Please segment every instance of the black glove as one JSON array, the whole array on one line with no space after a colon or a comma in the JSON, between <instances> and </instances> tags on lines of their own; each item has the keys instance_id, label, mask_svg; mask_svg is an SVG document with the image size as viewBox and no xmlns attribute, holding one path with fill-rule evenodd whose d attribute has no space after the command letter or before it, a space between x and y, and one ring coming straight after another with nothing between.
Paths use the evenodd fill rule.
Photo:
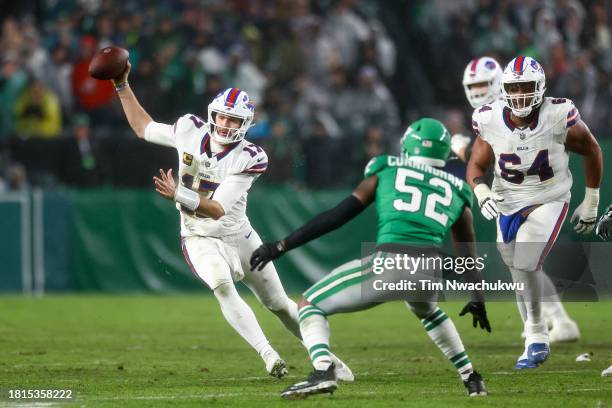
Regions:
<instances>
[{"instance_id":1,"label":"black glove","mask_svg":"<svg viewBox=\"0 0 612 408\"><path fill-rule=\"evenodd\" d=\"M278 242L264 243L259 247L255 250L251 256L250 261L250 266L252 271L256 269L260 271L264 268L267 263L282 256L286 250L285 245L283 241L276 241Z\"/></svg>"},{"instance_id":2,"label":"black glove","mask_svg":"<svg viewBox=\"0 0 612 408\"><path fill-rule=\"evenodd\" d=\"M596 226L596 234L603 240L607 240L609 235L609 229L612 225L612 207L611 205L601 217L598 222Z\"/></svg>"},{"instance_id":3,"label":"black glove","mask_svg":"<svg viewBox=\"0 0 612 408\"><path fill-rule=\"evenodd\" d=\"M488 319L486 310L485 306L483 302L468 302L462 310L459 315L462 316L466 315L468 312L472 314L473 318L473 327L477 329L477 324L479 323L481 328L491 333L491 327Z\"/></svg>"}]
</instances>

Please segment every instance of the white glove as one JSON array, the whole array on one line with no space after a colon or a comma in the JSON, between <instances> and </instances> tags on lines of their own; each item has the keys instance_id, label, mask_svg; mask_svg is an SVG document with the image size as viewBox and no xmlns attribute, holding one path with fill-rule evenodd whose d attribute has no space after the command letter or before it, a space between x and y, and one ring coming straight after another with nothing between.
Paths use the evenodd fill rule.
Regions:
<instances>
[{"instance_id":1,"label":"white glove","mask_svg":"<svg viewBox=\"0 0 612 408\"><path fill-rule=\"evenodd\" d=\"M476 196L482 215L488 220L492 220L498 216L500 212L496 203L504 200L502 197L495 193L485 184L481 183L474 188L474 192Z\"/></svg>"},{"instance_id":2,"label":"white glove","mask_svg":"<svg viewBox=\"0 0 612 408\"><path fill-rule=\"evenodd\" d=\"M454 134L451 139L451 150L459 157L463 160L465 155L461 154L465 151L471 140L470 138L461 134Z\"/></svg>"},{"instance_id":3,"label":"white glove","mask_svg":"<svg viewBox=\"0 0 612 408\"><path fill-rule=\"evenodd\" d=\"M590 233L593 229L597 220L597 212L599 201L599 189L586 187L585 196L583 201L575 210L569 222L573 224L575 223L574 228L577 233L584 234Z\"/></svg>"}]
</instances>

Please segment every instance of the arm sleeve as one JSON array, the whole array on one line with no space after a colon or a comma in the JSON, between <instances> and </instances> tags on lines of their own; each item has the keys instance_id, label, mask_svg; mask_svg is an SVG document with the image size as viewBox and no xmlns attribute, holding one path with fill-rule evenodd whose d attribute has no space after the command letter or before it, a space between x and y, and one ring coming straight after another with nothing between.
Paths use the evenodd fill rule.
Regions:
<instances>
[{"instance_id":1,"label":"arm sleeve","mask_svg":"<svg viewBox=\"0 0 612 408\"><path fill-rule=\"evenodd\" d=\"M219 203L223 208L225 213L227 214L234 204L239 200L241 196L249 190L256 176L237 174L236 175L232 175L223 180L211 198Z\"/></svg>"},{"instance_id":2,"label":"arm sleeve","mask_svg":"<svg viewBox=\"0 0 612 408\"><path fill-rule=\"evenodd\" d=\"M362 212L365 208L364 204L354 196L350 195L341 202L335 207L316 216L284 239L284 245L287 251L300 246L306 243L338 228Z\"/></svg>"},{"instance_id":3,"label":"arm sleeve","mask_svg":"<svg viewBox=\"0 0 612 408\"><path fill-rule=\"evenodd\" d=\"M175 139L173 129L171 125L151 121L146 127L145 130L144 138L146 141L165 146L172 147L176 147Z\"/></svg>"}]
</instances>

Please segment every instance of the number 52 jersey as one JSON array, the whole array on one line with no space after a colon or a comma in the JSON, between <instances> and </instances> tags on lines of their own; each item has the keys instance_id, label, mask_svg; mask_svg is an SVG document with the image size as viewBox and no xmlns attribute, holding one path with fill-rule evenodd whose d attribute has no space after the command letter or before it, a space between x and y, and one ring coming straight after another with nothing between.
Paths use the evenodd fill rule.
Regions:
<instances>
[{"instance_id":1,"label":"number 52 jersey","mask_svg":"<svg viewBox=\"0 0 612 408\"><path fill-rule=\"evenodd\" d=\"M510 110L501 100L485 105L475 110L472 117L472 124L475 134L490 145L495 155L493 191L505 199L497 204L501 212L506 215L512 214L527 206L559 200L569 201L572 178L568 165L569 157L564 145L568 129L580 120L579 112L570 99L547 97L535 113L531 123L524 128L517 128L511 120Z\"/></svg>"},{"instance_id":2,"label":"number 52 jersey","mask_svg":"<svg viewBox=\"0 0 612 408\"><path fill-rule=\"evenodd\" d=\"M378 176L376 195L376 210L378 218L377 243L393 243L419 245L440 245L448 231L462 214L466 206L471 207L473 196L471 188L464 181L441 169L418 163L408 158L384 155L375 157L366 166L364 177Z\"/></svg>"}]
</instances>

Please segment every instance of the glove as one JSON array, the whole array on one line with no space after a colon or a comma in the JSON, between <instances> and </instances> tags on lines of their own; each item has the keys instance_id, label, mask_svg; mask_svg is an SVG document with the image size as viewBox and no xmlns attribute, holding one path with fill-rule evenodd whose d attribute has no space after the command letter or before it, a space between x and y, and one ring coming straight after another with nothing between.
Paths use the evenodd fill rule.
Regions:
<instances>
[{"instance_id":1,"label":"glove","mask_svg":"<svg viewBox=\"0 0 612 408\"><path fill-rule=\"evenodd\" d=\"M476 328L479 323L481 328L491 333L491 327L488 319L486 310L484 302L468 302L465 306L460 313L459 316L465 316L468 312L472 314L473 318L473 327Z\"/></svg>"},{"instance_id":2,"label":"glove","mask_svg":"<svg viewBox=\"0 0 612 408\"><path fill-rule=\"evenodd\" d=\"M596 234L603 240L608 240L608 230L612 224L612 204L607 209L605 214L601 216L596 226Z\"/></svg>"},{"instance_id":3,"label":"glove","mask_svg":"<svg viewBox=\"0 0 612 408\"><path fill-rule=\"evenodd\" d=\"M451 139L451 149L461 160L465 160L465 150L469 144L471 140L470 138L461 134L454 134Z\"/></svg>"},{"instance_id":4,"label":"glove","mask_svg":"<svg viewBox=\"0 0 612 408\"><path fill-rule=\"evenodd\" d=\"M490 220L494 219L498 216L500 212L497 205L497 202L502 202L504 199L497 194L493 193L489 187L485 183L480 183L474 188L474 192L476 196L481 212L485 219Z\"/></svg>"},{"instance_id":5,"label":"glove","mask_svg":"<svg viewBox=\"0 0 612 408\"><path fill-rule=\"evenodd\" d=\"M250 261L250 266L253 272L256 268L259 272L264 268L267 263L282 256L286 250L285 245L283 241L276 241L278 242L265 243L255 250L251 256Z\"/></svg>"},{"instance_id":6,"label":"glove","mask_svg":"<svg viewBox=\"0 0 612 408\"><path fill-rule=\"evenodd\" d=\"M570 220L570 223L575 224L574 227L575 231L580 234L589 234L593 229L597 220L597 210L599 202L599 188L591 188L587 187L585 193L585 197L583 201L575 210Z\"/></svg>"}]
</instances>

